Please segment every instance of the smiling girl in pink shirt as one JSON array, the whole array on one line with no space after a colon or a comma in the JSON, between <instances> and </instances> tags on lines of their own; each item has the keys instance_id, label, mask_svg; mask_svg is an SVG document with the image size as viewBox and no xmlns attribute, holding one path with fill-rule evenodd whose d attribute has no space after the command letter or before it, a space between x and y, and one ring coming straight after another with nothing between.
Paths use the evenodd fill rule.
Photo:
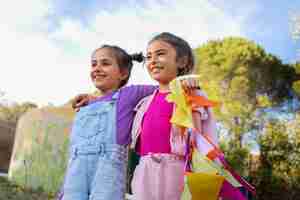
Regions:
<instances>
[{"instance_id":1,"label":"smiling girl in pink shirt","mask_svg":"<svg viewBox=\"0 0 300 200\"><path fill-rule=\"evenodd\" d=\"M189 74L193 71L194 65L194 59L191 47L186 41L170 33L161 33L153 38L148 44L146 59L146 65L151 77L159 83L159 89L149 96L143 99L136 107L137 111L132 130L132 142L131 147L136 149L141 157L140 162L135 170L132 182L132 190L135 200L179 200L183 189L184 165L185 161L184 158L186 146L186 137L181 133L179 128L171 124L170 121L174 108L174 104L167 101L166 97L170 92L169 83L178 76ZM216 135L209 135L213 142L217 143ZM196 122L200 131L201 128L201 119ZM210 111L206 113L212 120L212 115Z\"/></svg>"}]
</instances>

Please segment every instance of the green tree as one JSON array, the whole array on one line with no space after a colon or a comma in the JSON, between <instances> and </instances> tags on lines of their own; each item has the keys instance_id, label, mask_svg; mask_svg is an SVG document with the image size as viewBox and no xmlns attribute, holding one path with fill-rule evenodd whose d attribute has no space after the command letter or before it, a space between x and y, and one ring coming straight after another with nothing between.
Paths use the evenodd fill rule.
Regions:
<instances>
[{"instance_id":1,"label":"green tree","mask_svg":"<svg viewBox=\"0 0 300 200\"><path fill-rule=\"evenodd\" d=\"M296 40L295 41L295 42L299 42L300 36L300 15L299 13L294 11L295 12L290 12L290 30L292 39ZM299 78L294 82L293 87L293 88L298 96L300 95L300 83ZM296 63L293 65L299 75L300 71L300 62L299 58L300 54L300 47L296 50L298 50L298 63Z\"/></svg>"},{"instance_id":2,"label":"green tree","mask_svg":"<svg viewBox=\"0 0 300 200\"><path fill-rule=\"evenodd\" d=\"M202 86L211 98L219 101L223 104L215 110L218 117L233 134L236 134L236 138L241 145L241 134L247 132L253 128L252 119L256 119L254 115L257 108L268 106L281 101L289 96L292 85L297 76L295 68L289 65L284 64L276 57L265 52L263 48L251 41L241 38L236 38L230 37L222 40L211 41L195 50L197 61L197 72L201 76Z\"/></svg>"},{"instance_id":3,"label":"green tree","mask_svg":"<svg viewBox=\"0 0 300 200\"><path fill-rule=\"evenodd\" d=\"M246 133L254 133L254 130L258 130L263 125L260 116L256 115L259 108L270 107L279 103L290 97L290 93L293 83L299 79L296 70L294 66L282 63L280 59L273 55L266 53L262 47L247 39L236 37L229 37L222 40L216 40L210 41L194 50L197 61L196 71L201 76L201 84L204 90L208 93L209 97L222 103L214 110L217 117L228 131L229 142L225 151L236 152L230 156L228 155L229 161L241 172L247 171L248 156L249 151L242 141Z\"/></svg>"},{"instance_id":4,"label":"green tree","mask_svg":"<svg viewBox=\"0 0 300 200\"><path fill-rule=\"evenodd\" d=\"M297 77L295 77L293 84L293 89L295 93L295 95L296 93L299 98L300 94L300 77L299 77L300 75ZM297 74L300 74L300 68L300 63L296 63L292 65L294 68Z\"/></svg>"},{"instance_id":5,"label":"green tree","mask_svg":"<svg viewBox=\"0 0 300 200\"><path fill-rule=\"evenodd\" d=\"M300 182L300 162L299 154L300 156L299 135L299 130L295 129L291 129L291 127L296 128L300 126L299 117L296 119L289 122L276 120L272 120L268 122L259 138L259 142L261 150L260 155L260 166L257 174L256 182L260 198L261 199L295 199L299 196Z\"/></svg>"}]
</instances>

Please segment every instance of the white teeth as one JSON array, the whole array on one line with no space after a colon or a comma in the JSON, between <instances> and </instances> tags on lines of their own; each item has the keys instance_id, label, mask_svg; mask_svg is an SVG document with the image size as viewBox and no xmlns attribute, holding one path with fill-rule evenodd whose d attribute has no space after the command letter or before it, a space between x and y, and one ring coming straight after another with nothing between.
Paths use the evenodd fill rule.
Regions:
<instances>
[{"instance_id":1,"label":"white teeth","mask_svg":"<svg viewBox=\"0 0 300 200\"><path fill-rule=\"evenodd\" d=\"M163 69L163 67L161 66L156 66L153 68L158 69Z\"/></svg>"},{"instance_id":2,"label":"white teeth","mask_svg":"<svg viewBox=\"0 0 300 200\"><path fill-rule=\"evenodd\" d=\"M154 68L153 67L152 72L156 73L154 72L159 72L160 70L160 68Z\"/></svg>"},{"instance_id":3,"label":"white teeth","mask_svg":"<svg viewBox=\"0 0 300 200\"><path fill-rule=\"evenodd\" d=\"M101 78L105 77L105 75L101 75L97 74L99 75L95 75L95 78Z\"/></svg>"},{"instance_id":4,"label":"white teeth","mask_svg":"<svg viewBox=\"0 0 300 200\"><path fill-rule=\"evenodd\" d=\"M163 69L163 68L159 66L156 66L151 69L153 70L158 70Z\"/></svg>"}]
</instances>

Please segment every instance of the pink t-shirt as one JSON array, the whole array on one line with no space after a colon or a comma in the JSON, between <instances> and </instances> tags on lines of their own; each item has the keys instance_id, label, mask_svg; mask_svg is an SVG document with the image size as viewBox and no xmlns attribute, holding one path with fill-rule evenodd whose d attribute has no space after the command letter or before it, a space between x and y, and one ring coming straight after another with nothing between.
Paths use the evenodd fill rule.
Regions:
<instances>
[{"instance_id":1,"label":"pink t-shirt","mask_svg":"<svg viewBox=\"0 0 300 200\"><path fill-rule=\"evenodd\" d=\"M157 92L152 101L148 109L145 113L142 124L142 128L139 142L138 147L138 151L142 156L151 153L171 153L170 138L170 133L171 125L170 120L172 115L173 109L173 103L166 102L166 97L168 93Z\"/></svg>"}]
</instances>

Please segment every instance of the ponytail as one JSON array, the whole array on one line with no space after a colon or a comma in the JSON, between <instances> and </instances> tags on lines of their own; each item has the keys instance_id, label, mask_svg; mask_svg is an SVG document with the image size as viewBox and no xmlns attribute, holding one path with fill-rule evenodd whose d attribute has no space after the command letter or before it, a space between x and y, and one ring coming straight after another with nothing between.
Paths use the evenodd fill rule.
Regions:
<instances>
[{"instance_id":1,"label":"ponytail","mask_svg":"<svg viewBox=\"0 0 300 200\"><path fill-rule=\"evenodd\" d=\"M132 61L136 61L140 63L144 61L144 57L142 52L138 53L135 53L130 55L130 57Z\"/></svg>"}]
</instances>

